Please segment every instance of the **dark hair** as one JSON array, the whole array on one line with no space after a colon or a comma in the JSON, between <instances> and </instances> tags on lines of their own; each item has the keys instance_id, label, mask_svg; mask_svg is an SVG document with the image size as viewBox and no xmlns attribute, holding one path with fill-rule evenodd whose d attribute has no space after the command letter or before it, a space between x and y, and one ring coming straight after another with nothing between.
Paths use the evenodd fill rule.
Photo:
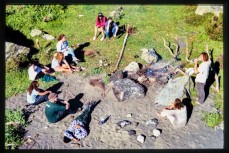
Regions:
<instances>
[{"instance_id":1,"label":"dark hair","mask_svg":"<svg viewBox=\"0 0 229 153\"><path fill-rule=\"evenodd\" d=\"M65 135L63 139L64 143L68 143L72 140L66 136Z\"/></svg>"},{"instance_id":2,"label":"dark hair","mask_svg":"<svg viewBox=\"0 0 229 153\"><path fill-rule=\"evenodd\" d=\"M109 17L108 20L112 20L112 17Z\"/></svg>"},{"instance_id":3,"label":"dark hair","mask_svg":"<svg viewBox=\"0 0 229 153\"><path fill-rule=\"evenodd\" d=\"M98 13L98 17L103 17L103 15L100 11L100 13Z\"/></svg>"},{"instance_id":4,"label":"dark hair","mask_svg":"<svg viewBox=\"0 0 229 153\"><path fill-rule=\"evenodd\" d=\"M38 91L38 81L32 81L30 85L27 90L29 93L30 96L31 94L33 89L36 89L34 90Z\"/></svg>"},{"instance_id":5,"label":"dark hair","mask_svg":"<svg viewBox=\"0 0 229 153\"><path fill-rule=\"evenodd\" d=\"M203 53L199 54L203 56L203 60L205 61L208 61L209 58L207 53L205 52L201 52Z\"/></svg>"},{"instance_id":6,"label":"dark hair","mask_svg":"<svg viewBox=\"0 0 229 153\"><path fill-rule=\"evenodd\" d=\"M179 98L176 98L174 102L174 105L175 109L180 109L185 106L184 105L182 102Z\"/></svg>"},{"instance_id":7,"label":"dark hair","mask_svg":"<svg viewBox=\"0 0 229 153\"><path fill-rule=\"evenodd\" d=\"M58 37L58 41L59 41L66 35L62 34Z\"/></svg>"}]
</instances>

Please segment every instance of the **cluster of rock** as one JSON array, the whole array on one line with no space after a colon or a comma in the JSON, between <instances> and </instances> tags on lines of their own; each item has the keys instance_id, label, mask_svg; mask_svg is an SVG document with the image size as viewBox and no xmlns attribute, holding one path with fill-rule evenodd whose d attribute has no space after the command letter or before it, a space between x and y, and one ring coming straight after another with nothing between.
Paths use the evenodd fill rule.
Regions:
<instances>
[{"instance_id":1,"label":"cluster of rock","mask_svg":"<svg viewBox=\"0 0 229 153\"><path fill-rule=\"evenodd\" d=\"M25 56L30 52L30 48L18 45L14 43L9 42L5 42L5 61L11 60L12 57L12 59L19 58L21 57L19 56L23 56L27 57Z\"/></svg>"},{"instance_id":2,"label":"cluster of rock","mask_svg":"<svg viewBox=\"0 0 229 153\"><path fill-rule=\"evenodd\" d=\"M30 33L31 37L40 36L42 33L42 31L38 29L33 29L33 31L32 29ZM42 38L44 38L46 40L51 41L55 39L55 37L51 35L47 34L43 34Z\"/></svg>"}]
</instances>

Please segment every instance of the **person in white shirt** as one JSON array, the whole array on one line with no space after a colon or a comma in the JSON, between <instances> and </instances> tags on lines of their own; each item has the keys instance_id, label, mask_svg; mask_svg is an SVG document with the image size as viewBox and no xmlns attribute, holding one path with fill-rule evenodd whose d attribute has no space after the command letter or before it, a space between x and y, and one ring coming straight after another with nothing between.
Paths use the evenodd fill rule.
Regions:
<instances>
[{"instance_id":1,"label":"person in white shirt","mask_svg":"<svg viewBox=\"0 0 229 153\"><path fill-rule=\"evenodd\" d=\"M58 42L56 46L57 50L57 52L61 52L63 53L65 57L69 55L71 56L73 61L76 62L80 60L78 59L77 59L74 53L73 48L68 47L68 42L65 35L63 34L61 34L58 38Z\"/></svg>"},{"instance_id":2,"label":"person in white shirt","mask_svg":"<svg viewBox=\"0 0 229 153\"><path fill-rule=\"evenodd\" d=\"M48 101L48 95L53 92L50 91L48 90L45 91L39 88L38 89L39 85L38 81L32 81L30 85L27 90L27 102L33 105L37 105L45 101Z\"/></svg>"},{"instance_id":3,"label":"person in white shirt","mask_svg":"<svg viewBox=\"0 0 229 153\"><path fill-rule=\"evenodd\" d=\"M206 83L206 81L209 75L209 72L211 64L211 60L209 58L208 54L206 52L202 52L198 58L194 60L194 73L197 74L196 77L195 82L196 82L198 98L198 102L195 103L202 104L203 104L205 100L205 92L204 88ZM199 61L203 62L198 66L198 61Z\"/></svg>"},{"instance_id":4,"label":"person in white shirt","mask_svg":"<svg viewBox=\"0 0 229 153\"><path fill-rule=\"evenodd\" d=\"M173 127L178 128L184 127L186 125L187 121L187 109L186 107L179 98L176 98L174 102L169 106L165 107L161 113L157 113L157 116L162 117L167 117L171 123L172 123Z\"/></svg>"}]
</instances>

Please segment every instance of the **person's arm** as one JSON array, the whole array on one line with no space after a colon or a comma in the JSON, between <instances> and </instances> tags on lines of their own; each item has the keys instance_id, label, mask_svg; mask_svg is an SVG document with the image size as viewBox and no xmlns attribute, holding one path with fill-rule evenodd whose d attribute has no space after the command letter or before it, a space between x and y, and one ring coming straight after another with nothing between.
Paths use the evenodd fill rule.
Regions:
<instances>
[{"instance_id":1,"label":"person's arm","mask_svg":"<svg viewBox=\"0 0 229 153\"><path fill-rule=\"evenodd\" d=\"M51 91L46 91L42 92L38 92L40 93L38 95L42 96L40 95L45 95L49 93L51 93Z\"/></svg>"},{"instance_id":2,"label":"person's arm","mask_svg":"<svg viewBox=\"0 0 229 153\"><path fill-rule=\"evenodd\" d=\"M197 74L198 72L198 59L195 59L194 62L194 73Z\"/></svg>"},{"instance_id":3,"label":"person's arm","mask_svg":"<svg viewBox=\"0 0 229 153\"><path fill-rule=\"evenodd\" d=\"M101 24L102 27L104 27L106 23L107 19L104 15L103 20Z\"/></svg>"},{"instance_id":4,"label":"person's arm","mask_svg":"<svg viewBox=\"0 0 229 153\"><path fill-rule=\"evenodd\" d=\"M115 38L117 36L118 28L117 24L115 22L114 25L116 29L114 36Z\"/></svg>"},{"instance_id":5,"label":"person's arm","mask_svg":"<svg viewBox=\"0 0 229 153\"><path fill-rule=\"evenodd\" d=\"M72 70L70 66L66 60L63 60L63 61L72 72Z\"/></svg>"},{"instance_id":6,"label":"person's arm","mask_svg":"<svg viewBox=\"0 0 229 153\"><path fill-rule=\"evenodd\" d=\"M100 25L99 20L97 15L96 20L96 27L99 27Z\"/></svg>"},{"instance_id":7,"label":"person's arm","mask_svg":"<svg viewBox=\"0 0 229 153\"><path fill-rule=\"evenodd\" d=\"M108 21L105 23L105 30L108 31L109 31L109 27L110 25Z\"/></svg>"}]
</instances>

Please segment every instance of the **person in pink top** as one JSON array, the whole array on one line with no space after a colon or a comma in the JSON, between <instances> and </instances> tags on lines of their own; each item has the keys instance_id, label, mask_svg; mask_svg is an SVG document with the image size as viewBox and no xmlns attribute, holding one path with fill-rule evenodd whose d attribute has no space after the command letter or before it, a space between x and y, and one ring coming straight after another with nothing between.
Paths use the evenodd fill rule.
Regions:
<instances>
[{"instance_id":1,"label":"person in pink top","mask_svg":"<svg viewBox=\"0 0 229 153\"><path fill-rule=\"evenodd\" d=\"M102 39L101 37L100 41L103 41L105 36L104 32L105 24L107 20L106 16L105 16L101 13L100 12L96 18L95 33L94 38L93 36L93 40L95 40L97 36L97 31L102 32Z\"/></svg>"}]
</instances>

